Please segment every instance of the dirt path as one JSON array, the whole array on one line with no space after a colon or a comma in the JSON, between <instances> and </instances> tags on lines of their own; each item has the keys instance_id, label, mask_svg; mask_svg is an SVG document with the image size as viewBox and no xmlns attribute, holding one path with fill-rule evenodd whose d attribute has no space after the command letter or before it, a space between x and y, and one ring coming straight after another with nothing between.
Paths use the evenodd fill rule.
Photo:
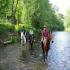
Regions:
<instances>
[{"instance_id":1,"label":"dirt path","mask_svg":"<svg viewBox=\"0 0 70 70\"><path fill-rule=\"evenodd\" d=\"M0 49L0 70L46 70L47 66L47 62L44 63L42 57L42 53L40 47L38 48L39 47L35 47L35 48L32 52L31 54L29 50L28 51L28 46L23 47L25 46L21 47L20 46L19 44L11 44L13 45L9 45ZM22 51L23 49L23 53L22 55ZM40 45L35 45L38 46ZM22 56L23 56L23 57L22 58Z\"/></svg>"}]
</instances>

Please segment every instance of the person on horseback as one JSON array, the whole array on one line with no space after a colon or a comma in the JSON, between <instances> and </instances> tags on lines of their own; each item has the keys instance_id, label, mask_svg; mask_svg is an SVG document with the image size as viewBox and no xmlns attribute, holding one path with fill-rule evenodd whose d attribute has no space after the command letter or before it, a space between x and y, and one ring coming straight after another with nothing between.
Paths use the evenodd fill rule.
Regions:
<instances>
[{"instance_id":1,"label":"person on horseback","mask_svg":"<svg viewBox=\"0 0 70 70\"><path fill-rule=\"evenodd\" d=\"M33 50L33 46L34 40L34 33L32 28L30 28L29 33L29 43L31 50Z\"/></svg>"},{"instance_id":2,"label":"person on horseback","mask_svg":"<svg viewBox=\"0 0 70 70\"><path fill-rule=\"evenodd\" d=\"M48 46L47 42L48 44L48 39L49 33L48 29L45 25L43 29L41 32L41 45L43 53L44 59L45 62L45 53L47 57L48 48L47 44Z\"/></svg>"},{"instance_id":3,"label":"person on horseback","mask_svg":"<svg viewBox=\"0 0 70 70\"><path fill-rule=\"evenodd\" d=\"M41 42L46 41L49 33L48 30L48 29L45 25L43 29L41 32Z\"/></svg>"},{"instance_id":4,"label":"person on horseback","mask_svg":"<svg viewBox=\"0 0 70 70\"><path fill-rule=\"evenodd\" d=\"M29 34L32 35L34 34L33 30L34 29L30 28Z\"/></svg>"},{"instance_id":5,"label":"person on horseback","mask_svg":"<svg viewBox=\"0 0 70 70\"><path fill-rule=\"evenodd\" d=\"M24 25L21 31L21 45L22 47L25 43L26 45L26 36L25 38L26 34L26 31Z\"/></svg>"}]
</instances>

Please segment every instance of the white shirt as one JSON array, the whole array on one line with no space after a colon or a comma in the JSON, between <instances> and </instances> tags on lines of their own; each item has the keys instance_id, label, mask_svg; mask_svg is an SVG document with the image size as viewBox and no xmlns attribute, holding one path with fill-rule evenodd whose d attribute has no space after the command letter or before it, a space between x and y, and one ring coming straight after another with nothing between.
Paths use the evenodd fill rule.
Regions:
<instances>
[{"instance_id":1,"label":"white shirt","mask_svg":"<svg viewBox=\"0 0 70 70\"><path fill-rule=\"evenodd\" d=\"M33 34L33 30L30 29L29 33L32 35Z\"/></svg>"},{"instance_id":2,"label":"white shirt","mask_svg":"<svg viewBox=\"0 0 70 70\"><path fill-rule=\"evenodd\" d=\"M24 35L22 31L21 33L21 39L23 39L23 35Z\"/></svg>"}]
</instances>

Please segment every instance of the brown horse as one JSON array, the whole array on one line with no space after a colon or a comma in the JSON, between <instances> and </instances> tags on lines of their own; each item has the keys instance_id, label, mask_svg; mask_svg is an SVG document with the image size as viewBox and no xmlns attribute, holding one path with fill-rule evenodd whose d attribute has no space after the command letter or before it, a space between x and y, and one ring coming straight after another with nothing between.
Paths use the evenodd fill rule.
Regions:
<instances>
[{"instance_id":1,"label":"brown horse","mask_svg":"<svg viewBox=\"0 0 70 70\"><path fill-rule=\"evenodd\" d=\"M42 43L41 41L42 50L43 52L44 62L46 57L47 59L47 56L49 48L51 38L52 38L50 33L49 32L47 39L44 39Z\"/></svg>"},{"instance_id":2,"label":"brown horse","mask_svg":"<svg viewBox=\"0 0 70 70\"><path fill-rule=\"evenodd\" d=\"M34 40L34 35L30 35L29 37L29 41L30 49L33 50Z\"/></svg>"}]
</instances>

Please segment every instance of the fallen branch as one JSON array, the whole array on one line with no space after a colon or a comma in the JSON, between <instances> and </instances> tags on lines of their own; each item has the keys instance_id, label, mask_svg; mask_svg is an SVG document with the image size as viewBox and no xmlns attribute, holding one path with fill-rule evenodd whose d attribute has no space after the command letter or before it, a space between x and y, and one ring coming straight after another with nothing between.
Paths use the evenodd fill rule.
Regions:
<instances>
[{"instance_id":1,"label":"fallen branch","mask_svg":"<svg viewBox=\"0 0 70 70\"><path fill-rule=\"evenodd\" d=\"M4 45L12 43L12 41L6 41L5 40Z\"/></svg>"}]
</instances>

